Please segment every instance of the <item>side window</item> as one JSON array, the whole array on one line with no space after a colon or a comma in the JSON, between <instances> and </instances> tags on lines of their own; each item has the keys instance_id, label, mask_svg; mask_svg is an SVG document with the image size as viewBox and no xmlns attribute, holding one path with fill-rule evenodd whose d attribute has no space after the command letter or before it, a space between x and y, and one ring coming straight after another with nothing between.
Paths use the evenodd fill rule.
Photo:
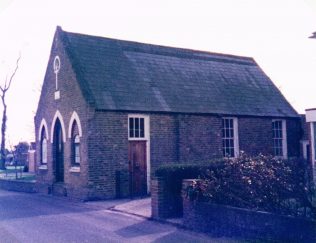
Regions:
<instances>
[{"instance_id":1,"label":"side window","mask_svg":"<svg viewBox=\"0 0 316 243\"><path fill-rule=\"evenodd\" d=\"M141 117L129 117L129 138L145 138L146 134L145 133L145 118Z\"/></svg>"},{"instance_id":2,"label":"side window","mask_svg":"<svg viewBox=\"0 0 316 243\"><path fill-rule=\"evenodd\" d=\"M286 124L285 120L273 120L272 122L272 126L273 146L273 155L278 157L282 157L286 158L287 156L287 151L286 132Z\"/></svg>"},{"instance_id":3,"label":"side window","mask_svg":"<svg viewBox=\"0 0 316 243\"><path fill-rule=\"evenodd\" d=\"M222 121L222 144L223 156L226 157L237 157L239 153L238 136L238 127L237 118L223 118Z\"/></svg>"},{"instance_id":4,"label":"side window","mask_svg":"<svg viewBox=\"0 0 316 243\"><path fill-rule=\"evenodd\" d=\"M47 139L45 133L46 135L45 128L43 128L41 132L40 149L41 160L41 164L47 164Z\"/></svg>"},{"instance_id":5,"label":"side window","mask_svg":"<svg viewBox=\"0 0 316 243\"><path fill-rule=\"evenodd\" d=\"M80 140L79 135L76 135L74 138L74 163L76 164L80 164Z\"/></svg>"},{"instance_id":6,"label":"side window","mask_svg":"<svg viewBox=\"0 0 316 243\"><path fill-rule=\"evenodd\" d=\"M71 142L72 150L72 156L71 160L73 166L80 166L81 159L80 150L80 138L79 136L77 123L75 120L72 127L72 130Z\"/></svg>"}]
</instances>

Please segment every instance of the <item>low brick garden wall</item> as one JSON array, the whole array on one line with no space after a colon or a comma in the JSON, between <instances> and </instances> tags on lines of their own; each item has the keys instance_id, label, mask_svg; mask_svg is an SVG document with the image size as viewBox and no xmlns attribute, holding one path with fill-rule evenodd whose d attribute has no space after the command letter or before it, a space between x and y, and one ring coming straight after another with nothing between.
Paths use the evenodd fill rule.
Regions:
<instances>
[{"instance_id":1,"label":"low brick garden wall","mask_svg":"<svg viewBox=\"0 0 316 243\"><path fill-rule=\"evenodd\" d=\"M183 206L181 194L181 181L179 185L180 189L179 193L176 193L170 190L168 183L164 177L154 177L151 181L151 202L152 218L156 219L177 218L182 217L182 213L183 211L182 206ZM173 182L176 183L178 182Z\"/></svg>"},{"instance_id":2,"label":"low brick garden wall","mask_svg":"<svg viewBox=\"0 0 316 243\"><path fill-rule=\"evenodd\" d=\"M152 218L157 219L163 218L167 218L171 213L169 208L170 208L168 200L168 195L167 193L164 179L160 177L156 177L151 180L151 204Z\"/></svg>"},{"instance_id":3,"label":"low brick garden wall","mask_svg":"<svg viewBox=\"0 0 316 243\"><path fill-rule=\"evenodd\" d=\"M36 192L35 183L36 182L30 181L24 181L5 179L0 179L0 189L5 189L3 190L22 192L32 193Z\"/></svg>"},{"instance_id":4,"label":"low brick garden wall","mask_svg":"<svg viewBox=\"0 0 316 243\"><path fill-rule=\"evenodd\" d=\"M214 204L205 202L191 201L185 194L187 186L191 184L193 180L184 180L183 185L183 223L187 228L199 231L212 233L216 235L235 236L239 236L260 239L264 239L279 240L289 242L316 242L316 222L306 220L298 218L283 216L265 212L261 212L238 208Z\"/></svg>"}]
</instances>

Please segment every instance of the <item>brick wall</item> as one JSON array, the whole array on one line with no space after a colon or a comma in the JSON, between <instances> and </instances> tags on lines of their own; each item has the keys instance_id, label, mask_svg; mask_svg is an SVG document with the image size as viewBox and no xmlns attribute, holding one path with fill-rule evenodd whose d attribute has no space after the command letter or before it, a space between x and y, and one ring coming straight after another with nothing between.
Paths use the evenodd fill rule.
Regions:
<instances>
[{"instance_id":1,"label":"brick wall","mask_svg":"<svg viewBox=\"0 0 316 243\"><path fill-rule=\"evenodd\" d=\"M22 192L33 193L37 191L36 189L35 182L27 181L12 180L0 179L0 188L5 190L12 191Z\"/></svg>"},{"instance_id":2,"label":"brick wall","mask_svg":"<svg viewBox=\"0 0 316 243\"><path fill-rule=\"evenodd\" d=\"M247 117L245 118L243 117L238 119L239 139L239 148L243 151L250 155L258 155L259 153L266 154L273 154L272 127L272 119L265 118Z\"/></svg>"},{"instance_id":3,"label":"brick wall","mask_svg":"<svg viewBox=\"0 0 316 243\"><path fill-rule=\"evenodd\" d=\"M288 217L265 212L259 212L245 209L226 206L203 202L191 201L183 192L183 225L190 229L225 236L239 236L257 240L262 239L267 239L285 242L316 242L316 221L310 221L299 218ZM183 191L185 192L187 186L191 185L192 181L185 180L183 184Z\"/></svg>"},{"instance_id":4,"label":"brick wall","mask_svg":"<svg viewBox=\"0 0 316 243\"><path fill-rule=\"evenodd\" d=\"M169 207L170 203L168 199L167 193L165 185L165 182L163 178L156 177L152 179L151 184L151 206L152 218L157 219L163 218L167 218L170 216Z\"/></svg>"},{"instance_id":5,"label":"brick wall","mask_svg":"<svg viewBox=\"0 0 316 243\"><path fill-rule=\"evenodd\" d=\"M128 113L112 112L97 112L90 124L90 131L88 148L89 164L89 176L88 178L89 182L90 198L112 198L116 196L117 183L121 183L120 196L129 196L128 187L128 173L125 172L128 170ZM117 171L122 171L120 176L121 181L116 183Z\"/></svg>"},{"instance_id":6,"label":"brick wall","mask_svg":"<svg viewBox=\"0 0 316 243\"><path fill-rule=\"evenodd\" d=\"M288 153L288 157L299 157L300 155L300 141L302 137L302 125L300 119L287 119L287 135ZM305 125L304 123L303 126Z\"/></svg>"},{"instance_id":7,"label":"brick wall","mask_svg":"<svg viewBox=\"0 0 316 243\"><path fill-rule=\"evenodd\" d=\"M176 163L179 159L179 147L177 146L179 139L179 134L178 129L177 118L175 115L155 114L150 114L150 141L151 167L153 171L158 167L164 164Z\"/></svg>"},{"instance_id":8,"label":"brick wall","mask_svg":"<svg viewBox=\"0 0 316 243\"><path fill-rule=\"evenodd\" d=\"M306 117L305 115L301 115L301 131L302 133L301 140L308 140L309 138L309 128L308 124L309 125L306 121Z\"/></svg>"},{"instance_id":9,"label":"brick wall","mask_svg":"<svg viewBox=\"0 0 316 243\"><path fill-rule=\"evenodd\" d=\"M221 157L222 155L221 124L221 118L216 116L189 115L180 115L177 117L179 125L179 147L180 152L179 161L182 162L200 162L207 161L211 159Z\"/></svg>"},{"instance_id":10,"label":"brick wall","mask_svg":"<svg viewBox=\"0 0 316 243\"><path fill-rule=\"evenodd\" d=\"M47 193L51 191L52 185L55 181L54 169L53 150L52 143L53 139L51 134L53 119L57 109L61 114L64 126L63 132L66 136L66 141L64 145L64 186L69 196L74 197L85 198L87 193L88 160L87 151L88 122L95 112L88 103L84 100L83 93L78 84L70 61L65 52L65 49L59 40L60 36L57 35L51 50L51 54L49 59L36 115L34 119L35 123L36 145L38 151L36 154L37 187L40 192ZM68 136L69 124L72 115L75 110L80 118L83 135L80 140L81 158L80 172L71 172L71 140ZM48 158L47 169L41 167L41 161L39 133L40 126L42 119L45 119L48 129ZM60 58L61 66L58 76L58 84L60 95L60 99L55 100L54 95L56 88L56 77L53 68L54 59L57 54Z\"/></svg>"},{"instance_id":11,"label":"brick wall","mask_svg":"<svg viewBox=\"0 0 316 243\"><path fill-rule=\"evenodd\" d=\"M239 141L239 145L240 149L250 155L257 155L260 153L268 155L273 153L272 128L272 118L268 118L262 117L263 118L253 117L238 117ZM301 138L302 134L301 125L300 119L286 119L287 137L288 157L298 157L300 154L299 142Z\"/></svg>"}]
</instances>

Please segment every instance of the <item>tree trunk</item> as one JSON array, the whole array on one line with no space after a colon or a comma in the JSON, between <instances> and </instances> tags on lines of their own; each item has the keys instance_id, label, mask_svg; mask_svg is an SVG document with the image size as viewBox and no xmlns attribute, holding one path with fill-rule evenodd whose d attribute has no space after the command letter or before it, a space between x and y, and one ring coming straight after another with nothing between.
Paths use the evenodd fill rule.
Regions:
<instances>
[{"instance_id":1,"label":"tree trunk","mask_svg":"<svg viewBox=\"0 0 316 243\"><path fill-rule=\"evenodd\" d=\"M1 135L1 153L0 166L0 170L5 170L5 162L6 158L5 149L5 140L6 124L7 118L6 113L7 107L5 101L5 93L3 93L2 97L1 95L3 106L3 114L2 118Z\"/></svg>"},{"instance_id":2,"label":"tree trunk","mask_svg":"<svg viewBox=\"0 0 316 243\"><path fill-rule=\"evenodd\" d=\"M7 106L5 102L5 97L6 93L9 89L11 85L11 83L17 71L19 66L18 67L19 61L21 56L19 56L16 63L16 67L11 76L9 79L9 80L6 78L4 86L0 86L1 93L0 95L2 102L3 108L3 112L1 130L1 136L2 134L1 141L1 146L0 157L1 155L0 162L0 170L5 170L6 152L5 148L6 136L5 138L6 132L6 126L7 116L6 114L7 110Z\"/></svg>"}]
</instances>

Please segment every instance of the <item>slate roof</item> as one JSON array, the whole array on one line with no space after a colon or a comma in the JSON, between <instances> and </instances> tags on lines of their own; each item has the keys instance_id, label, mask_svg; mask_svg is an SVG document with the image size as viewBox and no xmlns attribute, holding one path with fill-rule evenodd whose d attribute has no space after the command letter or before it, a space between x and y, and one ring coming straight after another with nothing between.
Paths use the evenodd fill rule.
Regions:
<instances>
[{"instance_id":1,"label":"slate roof","mask_svg":"<svg viewBox=\"0 0 316 243\"><path fill-rule=\"evenodd\" d=\"M132 42L67 32L58 27L57 31L62 35L62 39L75 71L83 93L87 100L93 103L96 109L105 110L118 110L152 112L172 112L214 114L286 117L298 117L297 113L286 100L272 82L264 73L252 58L220 54Z\"/></svg>"}]
</instances>

